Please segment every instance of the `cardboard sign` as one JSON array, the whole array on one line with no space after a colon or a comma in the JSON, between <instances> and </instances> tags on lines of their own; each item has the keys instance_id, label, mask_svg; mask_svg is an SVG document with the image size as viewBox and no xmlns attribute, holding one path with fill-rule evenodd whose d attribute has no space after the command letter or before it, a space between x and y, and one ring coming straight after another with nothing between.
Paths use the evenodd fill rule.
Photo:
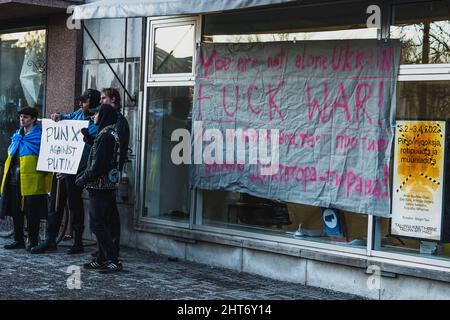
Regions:
<instances>
[{"instance_id":1,"label":"cardboard sign","mask_svg":"<svg viewBox=\"0 0 450 320\"><path fill-rule=\"evenodd\" d=\"M411 121L397 121L395 139L395 150L394 159L391 234L396 235L431 240L441 240L441 231L443 210L445 147L445 137L446 125L445 121L424 121L415 120Z\"/></svg>"},{"instance_id":2,"label":"cardboard sign","mask_svg":"<svg viewBox=\"0 0 450 320\"><path fill-rule=\"evenodd\" d=\"M76 174L79 166L85 144L81 132L81 128L88 128L89 121L73 120L66 120L55 122L49 119L42 119L42 136L39 156L37 170L41 171L54 172L69 174Z\"/></svg>"}]
</instances>

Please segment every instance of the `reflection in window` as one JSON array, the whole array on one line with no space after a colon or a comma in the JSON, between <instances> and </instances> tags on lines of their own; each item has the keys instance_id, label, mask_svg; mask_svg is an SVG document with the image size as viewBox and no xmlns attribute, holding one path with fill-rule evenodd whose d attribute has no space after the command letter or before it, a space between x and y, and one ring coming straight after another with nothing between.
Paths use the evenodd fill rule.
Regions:
<instances>
[{"instance_id":1,"label":"reflection in window","mask_svg":"<svg viewBox=\"0 0 450 320\"><path fill-rule=\"evenodd\" d=\"M245 231L257 232L291 238L358 247L365 247L367 242L367 215L339 212L341 234L333 234L325 227L324 216L320 207L282 202L262 198L254 197L244 193L238 193L219 190L203 190L203 224L208 225Z\"/></svg>"},{"instance_id":2,"label":"reflection in window","mask_svg":"<svg viewBox=\"0 0 450 320\"><path fill-rule=\"evenodd\" d=\"M377 37L377 28L360 28L362 29L341 30L329 31L307 32L270 33L258 34L246 34L224 35L204 36L203 39L206 42L211 42L220 43L225 42L240 43L265 42L288 41L330 40L359 39L372 39Z\"/></svg>"},{"instance_id":3,"label":"reflection in window","mask_svg":"<svg viewBox=\"0 0 450 320\"><path fill-rule=\"evenodd\" d=\"M159 27L155 28L154 35L155 42L154 46L153 63L153 74L186 73L191 73L194 49L194 24L189 25L165 27Z\"/></svg>"},{"instance_id":4,"label":"reflection in window","mask_svg":"<svg viewBox=\"0 0 450 320\"><path fill-rule=\"evenodd\" d=\"M401 118L418 119L423 118L440 120L438 119L448 119L450 116L450 81L407 81L397 83L397 118Z\"/></svg>"},{"instance_id":5,"label":"reflection in window","mask_svg":"<svg viewBox=\"0 0 450 320\"><path fill-rule=\"evenodd\" d=\"M445 20L443 21L433 21L435 22L425 21L420 23L399 25L391 27L391 37L400 39L402 43L401 64L427 64L450 63L450 20Z\"/></svg>"},{"instance_id":6,"label":"reflection in window","mask_svg":"<svg viewBox=\"0 0 450 320\"><path fill-rule=\"evenodd\" d=\"M16 33L0 34L0 160L4 162L6 155L6 149L9 144L9 138L18 126L18 122L17 111L24 106L30 106L38 109L41 116L42 114L44 101L44 97L46 65L46 34L45 30L36 30L38 31L20 32Z\"/></svg>"},{"instance_id":7,"label":"reflection in window","mask_svg":"<svg viewBox=\"0 0 450 320\"><path fill-rule=\"evenodd\" d=\"M189 216L190 203L189 164L175 165L171 158L171 151L178 142L171 140L172 132L177 129L184 129L191 130L192 87L154 87L148 89L147 138L145 172L145 205L143 217L157 217L164 219L188 222Z\"/></svg>"}]
</instances>

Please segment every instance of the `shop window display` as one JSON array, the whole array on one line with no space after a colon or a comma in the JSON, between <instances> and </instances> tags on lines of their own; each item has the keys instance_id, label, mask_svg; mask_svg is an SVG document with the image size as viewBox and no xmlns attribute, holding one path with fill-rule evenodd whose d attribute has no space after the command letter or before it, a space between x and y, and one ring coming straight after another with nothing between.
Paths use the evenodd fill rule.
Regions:
<instances>
[{"instance_id":1,"label":"shop window display","mask_svg":"<svg viewBox=\"0 0 450 320\"><path fill-rule=\"evenodd\" d=\"M374 249L383 251L437 258L450 258L450 244L446 243L450 229L446 222L450 208L444 206L442 214L437 212L418 211L414 214L403 211L402 206L393 206L393 216L401 217L409 215L415 216L414 220L407 223L415 228L421 228L428 225L423 223L420 219L431 219L432 215L442 218L442 225L436 220L431 226L443 229L444 241L436 241L432 239L426 239L427 235L417 236L400 236L395 234L396 231L392 229L393 219L377 218L376 225ZM403 81L398 83L397 90L397 120L405 119L414 120L445 121L449 119L450 111L450 80L448 81ZM412 182L406 182L403 186L406 196L410 190L415 194L431 193L430 201L441 201L433 191L430 184L440 183L440 178L445 179L444 183L443 196L448 194L449 183L448 177L433 176L433 181L429 181L421 172L426 170L427 165L410 164L412 175L418 177L417 186L414 193ZM448 146L449 131L446 127L446 136L441 138L446 140ZM424 159L428 156L416 155L416 158ZM448 162L448 147L445 156ZM392 167L395 171L393 160L392 156ZM425 211L426 206L422 206Z\"/></svg>"},{"instance_id":2,"label":"shop window display","mask_svg":"<svg viewBox=\"0 0 450 320\"><path fill-rule=\"evenodd\" d=\"M42 116L43 111L46 74L46 30L36 30L32 31L0 34L0 140L0 153L2 158L7 154L6 150L9 143L10 137L17 127L18 123L17 111L24 106L29 106L37 108ZM1 161L5 161L4 157Z\"/></svg>"},{"instance_id":3,"label":"shop window display","mask_svg":"<svg viewBox=\"0 0 450 320\"><path fill-rule=\"evenodd\" d=\"M251 196L247 194L222 191L215 191L203 190L203 224L207 225L244 231L257 232L289 238L306 240L350 246L365 247L367 240L367 216L343 211L337 211L337 217L327 215L323 208L306 205L275 201ZM342 232L332 232L336 229Z\"/></svg>"},{"instance_id":4,"label":"shop window display","mask_svg":"<svg viewBox=\"0 0 450 320\"><path fill-rule=\"evenodd\" d=\"M257 232L264 234L280 236L287 238L313 241L360 248L365 248L367 244L367 236L368 220L367 215L336 210L331 214L324 213L325 208L293 203L281 202L268 199L254 197L248 194L231 192L223 190L201 190L203 197L203 224L207 225L244 231ZM214 42L233 42L237 43L248 42L284 41L297 40L334 40L364 38L376 38L376 30L367 28L341 31L305 32L290 33L217 35L210 37L205 37L203 41Z\"/></svg>"},{"instance_id":5,"label":"shop window display","mask_svg":"<svg viewBox=\"0 0 450 320\"><path fill-rule=\"evenodd\" d=\"M190 200L189 164L175 165L171 159L171 152L177 141L171 141L171 135L174 130L179 129L191 130L192 87L152 87L148 89L146 142L147 140L145 171L145 199L143 216L183 222L189 222Z\"/></svg>"}]
</instances>

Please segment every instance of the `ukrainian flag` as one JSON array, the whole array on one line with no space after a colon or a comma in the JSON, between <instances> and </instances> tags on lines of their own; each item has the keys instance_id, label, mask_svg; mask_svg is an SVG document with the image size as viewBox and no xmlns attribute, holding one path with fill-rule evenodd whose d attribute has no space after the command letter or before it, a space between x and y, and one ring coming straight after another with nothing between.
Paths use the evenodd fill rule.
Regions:
<instances>
[{"instance_id":1,"label":"ukrainian flag","mask_svg":"<svg viewBox=\"0 0 450 320\"><path fill-rule=\"evenodd\" d=\"M15 134L11 138L11 143L8 149L8 157L5 163L3 177L0 191L3 195L6 177L10 167L12 157L18 152L20 168L20 172L21 196L40 195L49 193L51 189L52 177L52 173L46 172L36 171L41 141L42 127L36 123L28 134L22 136L20 132L21 128L17 130Z\"/></svg>"}]
</instances>

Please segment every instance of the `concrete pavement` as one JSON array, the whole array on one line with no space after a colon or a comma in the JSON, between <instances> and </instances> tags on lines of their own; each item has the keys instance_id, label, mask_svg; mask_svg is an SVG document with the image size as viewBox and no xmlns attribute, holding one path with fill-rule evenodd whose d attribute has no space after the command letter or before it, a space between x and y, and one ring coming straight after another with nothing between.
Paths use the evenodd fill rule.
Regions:
<instances>
[{"instance_id":1,"label":"concrete pavement","mask_svg":"<svg viewBox=\"0 0 450 320\"><path fill-rule=\"evenodd\" d=\"M90 253L96 248L92 246L86 247L86 253L72 256L66 255L67 246L60 246L57 252L38 255L33 255L23 250L5 250L2 246L12 240L0 239L0 299L114 299L141 299L222 300L226 299L235 300L290 300L294 299L325 300L362 299L361 297L285 282L269 279L262 277L180 260L169 259L169 257L127 248L122 248L121 257L125 271L112 274L101 274L94 270L86 270L78 268L90 259Z\"/></svg>"}]
</instances>

